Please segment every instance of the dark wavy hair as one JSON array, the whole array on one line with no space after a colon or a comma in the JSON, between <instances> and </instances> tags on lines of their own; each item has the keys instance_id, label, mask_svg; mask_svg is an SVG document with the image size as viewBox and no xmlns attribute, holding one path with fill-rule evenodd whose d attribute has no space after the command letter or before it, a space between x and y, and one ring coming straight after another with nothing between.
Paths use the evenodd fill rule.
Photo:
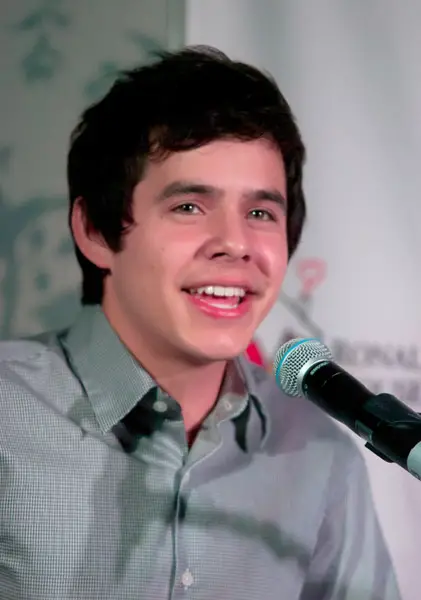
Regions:
<instances>
[{"instance_id":1,"label":"dark wavy hair","mask_svg":"<svg viewBox=\"0 0 421 600\"><path fill-rule=\"evenodd\" d=\"M305 150L300 133L289 105L271 77L247 64L229 59L225 54L212 47L187 47L179 52L162 52L153 63L122 73L104 98L84 111L78 124L72 133L67 165L67 173L70 203L69 220L76 199L82 196L87 220L114 252L121 250L123 234L132 223L132 195L135 187L142 177L149 158L199 147L215 140L229 137L247 141L263 137L270 138L281 151L285 165L287 180L287 230L289 258L293 254L299 242L305 218L305 203L302 185L302 172L305 155ZM101 304L105 271L92 264L76 246L76 256L82 271L82 304Z\"/></svg>"}]
</instances>

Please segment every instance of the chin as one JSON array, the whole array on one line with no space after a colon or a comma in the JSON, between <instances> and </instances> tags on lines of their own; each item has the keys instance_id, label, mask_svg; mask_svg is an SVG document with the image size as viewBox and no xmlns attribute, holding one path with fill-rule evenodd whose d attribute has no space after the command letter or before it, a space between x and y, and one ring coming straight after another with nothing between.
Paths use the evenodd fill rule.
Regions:
<instances>
[{"instance_id":1,"label":"chin","mask_svg":"<svg viewBox=\"0 0 421 600\"><path fill-rule=\"evenodd\" d=\"M195 355L200 360L207 363L233 360L245 352L249 344L250 340L249 338L240 340L229 339L221 334L215 333L214 338L205 343L204 339L194 344L190 344L191 353Z\"/></svg>"}]
</instances>

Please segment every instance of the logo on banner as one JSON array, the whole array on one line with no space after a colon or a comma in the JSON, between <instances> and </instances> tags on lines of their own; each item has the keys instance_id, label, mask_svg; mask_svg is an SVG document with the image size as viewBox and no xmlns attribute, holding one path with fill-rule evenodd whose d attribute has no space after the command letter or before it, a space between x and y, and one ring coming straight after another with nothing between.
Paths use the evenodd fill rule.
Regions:
<instances>
[{"instance_id":1,"label":"logo on banner","mask_svg":"<svg viewBox=\"0 0 421 600\"><path fill-rule=\"evenodd\" d=\"M328 268L326 261L318 258L305 258L296 263L295 275L299 283L298 292L293 296L282 291L279 297L279 302L285 310L285 315L282 319L282 328L279 334L277 348L293 338L314 337L324 342L330 349L336 362L358 378L374 393L387 392L393 394L401 400L417 409L421 409L421 349L414 345L381 343L374 340L354 340L331 336L320 327L313 317L315 301L318 289L326 279ZM273 357L266 357L258 340L254 340L247 350L248 358L271 372Z\"/></svg>"}]
</instances>

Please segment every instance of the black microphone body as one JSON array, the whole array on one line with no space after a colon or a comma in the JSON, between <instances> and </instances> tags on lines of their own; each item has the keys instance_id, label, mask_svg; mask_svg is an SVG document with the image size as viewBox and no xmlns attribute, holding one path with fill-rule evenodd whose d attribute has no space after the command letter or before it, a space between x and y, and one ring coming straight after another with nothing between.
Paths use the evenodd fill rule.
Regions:
<instances>
[{"instance_id":1,"label":"black microphone body","mask_svg":"<svg viewBox=\"0 0 421 600\"><path fill-rule=\"evenodd\" d=\"M286 343L277 353L274 364L274 373L278 384L285 393L291 396L303 396L318 406L329 415L343 424L366 441L366 447L386 461L396 463L417 478L421 480L421 416L395 397L387 393L374 394L355 378L333 362L331 353L319 340L309 339L297 339Z\"/></svg>"},{"instance_id":2,"label":"black microphone body","mask_svg":"<svg viewBox=\"0 0 421 600\"><path fill-rule=\"evenodd\" d=\"M421 457L421 416L392 395L386 393L374 394L368 390L365 386L333 362L329 361L322 361L315 364L303 374L301 386L304 395L335 419L339 421L366 440L368 448L384 459L398 464L408 471L408 458L416 446L420 443L419 453ZM411 471L414 476L421 478L421 472L415 472Z\"/></svg>"}]
</instances>

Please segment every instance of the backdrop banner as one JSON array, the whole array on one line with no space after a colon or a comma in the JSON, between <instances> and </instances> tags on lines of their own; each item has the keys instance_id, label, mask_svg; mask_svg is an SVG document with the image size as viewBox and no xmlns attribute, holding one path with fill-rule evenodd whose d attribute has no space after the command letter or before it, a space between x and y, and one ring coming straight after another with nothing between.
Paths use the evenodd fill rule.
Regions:
<instances>
[{"instance_id":1,"label":"backdrop banner","mask_svg":"<svg viewBox=\"0 0 421 600\"><path fill-rule=\"evenodd\" d=\"M149 60L154 51L181 46L184 40L184 0L90 0L86 2L71 0L2 0L0 14L0 52L2 63L0 77L0 110L2 117L0 133L0 338L30 334L67 325L73 318L79 307L79 288L80 276L67 226L66 157L70 134L83 110L106 93L121 70L137 66Z\"/></svg>"},{"instance_id":2,"label":"backdrop banner","mask_svg":"<svg viewBox=\"0 0 421 600\"><path fill-rule=\"evenodd\" d=\"M286 283L275 307L262 325L249 352L250 359L270 365L277 348L290 337L316 336L322 338L334 354L336 361L375 391L388 391L421 413L421 279L419 274L421 205L421 72L420 4L378 0L353 2L290 0L189 0L187 7L187 42L193 44L212 44L236 58L253 63L272 73L294 109L308 149L305 185L310 217L300 249L292 261ZM396 568L404 600L420 600L418 554L421 537L421 483L400 468L382 461L363 447L362 441L356 438L366 459L378 513Z\"/></svg>"}]
</instances>

